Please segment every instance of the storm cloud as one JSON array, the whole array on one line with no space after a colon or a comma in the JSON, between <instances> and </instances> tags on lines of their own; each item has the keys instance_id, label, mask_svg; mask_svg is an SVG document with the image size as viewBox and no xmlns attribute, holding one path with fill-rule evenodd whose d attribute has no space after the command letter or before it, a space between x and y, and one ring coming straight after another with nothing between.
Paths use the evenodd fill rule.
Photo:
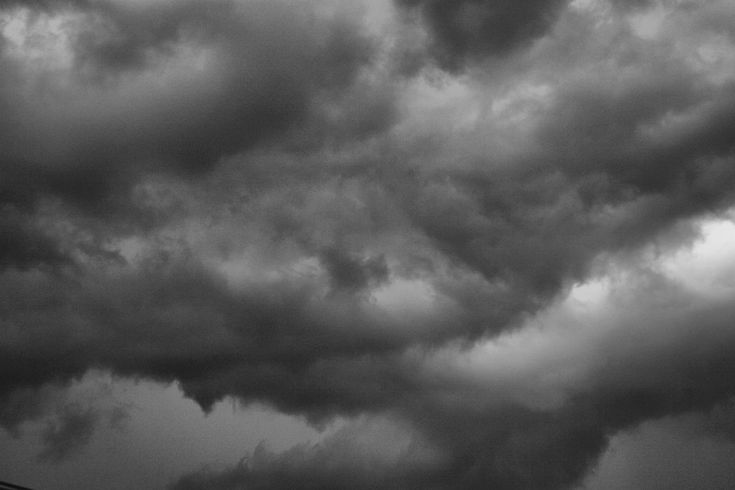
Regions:
<instances>
[{"instance_id":1,"label":"storm cloud","mask_svg":"<svg viewBox=\"0 0 735 490\"><path fill-rule=\"evenodd\" d=\"M345 426L314 443L275 453L262 446L231 469L194 471L172 481L172 488L431 488L566 489L585 483L610 442L646 423L711 413L734 396L733 286L716 269L731 266L728 254L696 255L700 241L715 242L707 230L730 219L735 197L735 30L721 19L735 14L727 2L479 1L315 2L94 0L69 2L0 2L0 426L20 438L27 424L40 423L41 459L59 464L90 441L105 412L50 396L97 370L125 379L173 383L207 412L227 398L244 405L257 402L324 428L340 419ZM408 54L422 59L411 71L402 68Z\"/></svg>"},{"instance_id":2,"label":"storm cloud","mask_svg":"<svg viewBox=\"0 0 735 490\"><path fill-rule=\"evenodd\" d=\"M461 69L466 62L485 57L504 56L516 49L525 47L546 33L553 25L559 13L568 2L564 0L534 0L520 3L511 1L477 0L458 1L442 0L396 0L400 6L418 13L421 20L425 22L429 31L430 49L441 65L452 70Z\"/></svg>"}]
</instances>

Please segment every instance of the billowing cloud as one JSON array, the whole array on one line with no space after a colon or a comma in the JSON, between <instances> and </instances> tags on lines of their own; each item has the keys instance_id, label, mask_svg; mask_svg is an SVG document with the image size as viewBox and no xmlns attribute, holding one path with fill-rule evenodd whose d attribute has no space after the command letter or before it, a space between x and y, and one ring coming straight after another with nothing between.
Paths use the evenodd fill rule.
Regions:
<instances>
[{"instance_id":1,"label":"billowing cloud","mask_svg":"<svg viewBox=\"0 0 735 490\"><path fill-rule=\"evenodd\" d=\"M188 475L177 481L173 487L179 490L189 490L209 488L240 488L244 487L261 488L392 488L399 484L404 488L418 488L419 482L426 488L432 488L432 479L437 467L443 465L442 457L431 445L421 438L412 434L394 420L377 418L357 421L347 425L317 444L296 446L282 453L275 454L262 445L258 446L249 458L243 459L236 468L221 474L213 474L203 471Z\"/></svg>"},{"instance_id":2,"label":"billowing cloud","mask_svg":"<svg viewBox=\"0 0 735 490\"><path fill-rule=\"evenodd\" d=\"M97 368L127 378L174 382L205 410L227 397L246 403L258 401L321 426L340 416L351 420L348 428L319 442L281 453L262 450L231 470L197 472L174 483L180 488L487 488L571 488L582 480L615 435L650 420L707 410L733 396L732 286L720 280L705 287L676 272L718 276L698 258L692 267L676 258L735 204L733 32L721 19L733 9L723 0L703 4L587 1L483 2L404 1L348 7L325 0L304 3L248 1L100 1L58 3L8 2L0 3L0 233L0 425L15 432L28 420L49 420L43 435L46 459L61 460L90 438L102 415L84 405L50 403L44 394ZM402 71L408 36L439 63ZM598 284L602 303L581 310L573 302Z\"/></svg>"},{"instance_id":3,"label":"billowing cloud","mask_svg":"<svg viewBox=\"0 0 735 490\"><path fill-rule=\"evenodd\" d=\"M31 213L42 199L59 199L88 213L122 216L134 213L133 221L145 219L128 194L143 174L165 172L196 174L214 166L220 159L264 145L279 144L297 147L320 139L327 126L339 123L343 137L357 137L391 120L384 101L341 113L334 103L348 97L362 66L370 62L373 49L369 40L346 19L329 20L282 3L220 2L205 6L197 2L89 2L34 10L42 4L13 4L2 11L6 28L0 84L0 103L4 114L0 129L2 177L0 196L5 213ZM39 261L50 246L30 231L23 235L27 241L36 237Z\"/></svg>"},{"instance_id":4,"label":"billowing cloud","mask_svg":"<svg viewBox=\"0 0 735 490\"><path fill-rule=\"evenodd\" d=\"M467 60L493 56L503 56L519 47L525 47L548 31L567 2L563 0L534 0L521 3L505 0L470 0L464 1L436 0L397 0L398 5L418 12L428 29L431 49L441 65L451 69L461 68Z\"/></svg>"},{"instance_id":5,"label":"billowing cloud","mask_svg":"<svg viewBox=\"0 0 735 490\"><path fill-rule=\"evenodd\" d=\"M418 442L410 446L435 455L429 468L408 462L397 467L388 464L378 465L379 470L360 473L366 458L329 458L329 462L320 459L324 452L334 450L347 455L338 442L326 438L320 445L267 456L252 455L253 461L220 475L196 473L181 480L174 488L236 488L261 485L266 488L315 488L331 484L338 488L487 488L573 488L588 472L613 435L636 428L641 422L675 415L709 413L705 427L715 427L714 435L729 437L727 411L718 407L733 395L732 375L735 368L730 353L735 341L730 328L732 285L707 291L661 272L669 265L659 262L655 271L628 270L600 283L581 286L566 300L529 322L525 329L477 345L468 350L456 345L410 358L421 366L420 390L414 396L392 403L392 409L411 425L401 431ZM354 424L351 442L373 433ZM352 475L349 485L342 475Z\"/></svg>"}]
</instances>

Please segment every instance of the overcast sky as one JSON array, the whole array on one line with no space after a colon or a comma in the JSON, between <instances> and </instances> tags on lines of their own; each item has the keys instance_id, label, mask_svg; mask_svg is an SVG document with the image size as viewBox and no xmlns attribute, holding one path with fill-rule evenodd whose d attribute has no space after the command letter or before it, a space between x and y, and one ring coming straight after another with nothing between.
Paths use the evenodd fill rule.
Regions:
<instances>
[{"instance_id":1,"label":"overcast sky","mask_svg":"<svg viewBox=\"0 0 735 490\"><path fill-rule=\"evenodd\" d=\"M392 490L726 490L735 488L735 2L721 0L0 0L0 479L39 490L387 489Z\"/></svg>"}]
</instances>

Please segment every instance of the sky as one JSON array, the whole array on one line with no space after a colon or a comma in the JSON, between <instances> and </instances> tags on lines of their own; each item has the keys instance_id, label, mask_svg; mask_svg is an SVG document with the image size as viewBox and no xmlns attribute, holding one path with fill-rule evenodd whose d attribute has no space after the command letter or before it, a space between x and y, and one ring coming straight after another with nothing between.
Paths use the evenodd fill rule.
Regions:
<instances>
[{"instance_id":1,"label":"sky","mask_svg":"<svg viewBox=\"0 0 735 490\"><path fill-rule=\"evenodd\" d=\"M727 0L0 0L0 480L40 490L226 490L245 489L588 490L735 489L735 3Z\"/></svg>"}]
</instances>

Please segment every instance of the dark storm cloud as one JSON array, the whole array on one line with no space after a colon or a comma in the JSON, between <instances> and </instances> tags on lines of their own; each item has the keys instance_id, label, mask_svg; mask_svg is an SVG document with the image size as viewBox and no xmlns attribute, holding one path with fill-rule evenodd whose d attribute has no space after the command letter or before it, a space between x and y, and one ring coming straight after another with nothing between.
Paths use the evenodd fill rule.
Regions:
<instances>
[{"instance_id":1,"label":"dark storm cloud","mask_svg":"<svg viewBox=\"0 0 735 490\"><path fill-rule=\"evenodd\" d=\"M459 488L484 488L489 483L500 489L533 488L567 488L578 482L606 445L609 436L646 420L691 410L706 409L730 396L734 388L730 380L735 366L727 356L717 356L718 347L713 345L700 357L689 354L689 344L680 344L670 351L656 352L653 360L636 363L635 372L625 373L620 386L602 386L573 400L562 409L549 414L527 413L511 410L493 414L477 414L473 420L471 413L453 417L454 423L443 420L429 427L430 432L441 426L442 436L451 442L454 453L458 458L457 479ZM723 329L728 323L727 317L718 315L714 324L707 324L706 328ZM635 373L642 373L646 381L635 381ZM699 366L689 369L683 368L679 363ZM477 427L486 427L488 432L478 431ZM631 360L625 354L623 362ZM698 319L696 315L687 322Z\"/></svg>"},{"instance_id":2,"label":"dark storm cloud","mask_svg":"<svg viewBox=\"0 0 735 490\"><path fill-rule=\"evenodd\" d=\"M341 250L335 248L326 250L321 254L321 260L331 277L334 288L338 290L343 289L350 291L355 291L363 289L369 286L382 283L388 279L388 269L384 257L377 257L361 260L350 256Z\"/></svg>"},{"instance_id":3,"label":"dark storm cloud","mask_svg":"<svg viewBox=\"0 0 735 490\"><path fill-rule=\"evenodd\" d=\"M0 390L2 425L11 430L43 411L42 403L23 394L102 368L124 376L179 382L184 393L206 409L225 397L265 401L282 410L322 422L333 415L377 412L395 414L438 447L448 464L421 466L411 462L361 471L362 455L335 462L340 442L265 457L220 475L198 474L181 480L179 488L438 488L561 489L579 482L614 433L649 419L711 406L734 394L730 302L676 293L655 283L638 291L643 304L622 305L620 317L591 319L621 330L585 347L609 355L549 408L509 401L513 388L501 384L488 395L464 377L427 370L433 355L452 340L468 348L476 340L514 330L588 276L601 259L629 255L650 243L666 246L677 227L690 239L694 220L727 209L735 197L734 142L735 94L732 83L702 74L680 43L643 41L625 26L627 11L614 11L609 32L598 35L592 14L565 11L566 2L405 1L398 3L419 13L426 23L434 56L451 71L487 56L519 56L509 74L476 73L466 87L480 94L466 106L470 114L483 96L501 107L525 88L513 78L547 85L537 102L520 101L517 113L484 116L522 121L503 134L500 122L435 121L410 114L412 89L424 80L382 81L384 50L346 19L314 17L287 3L249 2L127 4L107 2L65 4L65 12L81 16L82 24L71 23L71 58L60 79L21 68L7 46L0 61L0 149L0 231L8 231L0 247ZM92 418L71 412L47 428L50 455L61 455L91 434ZM516 49L541 38L558 21L556 36L532 53ZM660 311L650 297L675 298L674 315Z\"/></svg>"},{"instance_id":4,"label":"dark storm cloud","mask_svg":"<svg viewBox=\"0 0 735 490\"><path fill-rule=\"evenodd\" d=\"M417 11L428 27L432 53L443 67L453 70L461 69L467 61L481 59L487 57L507 55L516 48L525 46L546 33L568 0L536 0L520 2L509 0L397 0L398 6Z\"/></svg>"},{"instance_id":5,"label":"dark storm cloud","mask_svg":"<svg viewBox=\"0 0 735 490\"><path fill-rule=\"evenodd\" d=\"M234 305L244 299L223 291L206 277L187 272L173 278L150 276L131 279L139 285L119 292L124 307L109 309L110 297L87 300L88 285L75 293L51 294L47 303L76 304L84 322L114 324L130 309L140 313L128 323L144 325L162 314L155 309L141 309L140 291L156 290L170 280L169 300L175 306L200 292L202 311L191 318L204 322L207 312L224 311L226 325L257 325L251 333L259 340L251 346L254 366L242 369L233 351L204 353L200 363L192 363L191 345L182 345L179 357L155 347L144 361L131 354L128 362L108 357L114 342L127 343L126 335L105 340L93 336L80 343L68 337L59 342L40 355L60 359L55 369L20 371L5 383L8 389L22 385L21 379L39 385L53 372L58 376L78 374L92 364L182 381L187 392L206 405L232 392L247 398L264 396L291 410L318 409L318 405L355 409L381 404L392 396L390 390L336 390L331 385L352 386L348 380L381 376L391 368L371 365L359 356L400 350L410 344L450 337L477 336L511 327L518 315L537 310L572 281L582 279L596 254L642 243L655 232L695 213L729 204L732 173L727 162L729 104L714 106L710 101L727 99L727 89L713 92L694 90L689 74L641 68L641 75L621 91L603 84L573 84L559 93L534 134L543 153L524 156L510 166L487 172L482 161L466 171L427 171L419 180L387 174L385 186L396 191L396 200L441 253L501 285L481 292L441 285L465 311L460 315L438 321L440 336L433 327L417 335L367 319L348 330L335 326L348 320L327 309L309 313L314 297L308 290L276 293L269 287L244 300L255 311L240 311ZM271 103L267 98L246 93L242 108L228 101L246 70L238 64L223 69L226 90L214 94L214 101L234 107L233 117L215 110L211 123L207 111L192 111L177 93L163 112L166 120L192 115L181 127L163 135L155 120L157 101L144 116L131 112L124 126L137 122L153 131L129 139L103 124L104 132L91 127L78 155L86 164L61 165L35 179L25 178L12 189L36 186L36 193L54 192L73 202L103 205L118 186L131 184L137 170L132 157L156 153L186 167L188 156L177 151L179 138L212 155L227 155L227 146L216 141L239 133L248 118L262 126L268 119L249 104ZM319 256L335 288L353 292L385 281L389 274L384 260L358 257L337 248L328 248ZM155 47L178 30L149 19L172 19L172 25L182 26L198 10L188 3L162 7L163 15L118 17L119 7L109 10L111 21L124 33L123 44ZM225 37L212 43L228 61L250 26L224 16L233 5L224 4L193 23L207 34ZM329 61L313 75L337 71L338 87L347 81L365 52L337 39L333 43L305 45L329 60L347 58L347 65ZM682 111L694 108L697 116L682 129L685 138L661 138L649 143L631 129L661 118L674 109ZM265 79L282 68L305 84L314 68L286 62L310 58L289 42L278 58L266 64ZM21 265L57 260L52 245L31 234L39 244L23 248L30 256ZM114 60L85 52L85 63L92 59L100 70L144 69L134 63L123 67ZM618 206L623 210L616 220L597 219L605 206ZM280 42L262 25L255 28L265 46ZM314 233L298 224L285 229L285 234ZM176 330L175 323L161 322L159 331ZM130 156L123 158L109 148L126 150L131 144ZM7 255L20 254L10 240ZM162 304L159 295L151 295L150 305ZM272 20L269 9L262 21L267 27ZM66 344L69 350L57 355L53 351ZM357 360L331 358L355 354ZM112 319L96 314L96 310L109 312ZM22 352L16 360L21 366L27 353ZM116 162L111 168L104 164L107 157ZM347 311L359 311L359 306L349 305ZM398 372L395 384L405 383ZM138 328L120 330L132 335ZM230 32L240 26L245 33Z\"/></svg>"},{"instance_id":6,"label":"dark storm cloud","mask_svg":"<svg viewBox=\"0 0 735 490\"><path fill-rule=\"evenodd\" d=\"M6 108L0 127L0 170L2 203L21 204L32 215L35 202L49 196L94 214L123 215L131 211L130 189L145 173L165 171L198 173L211 168L222 158L265 144L285 144L289 130L325 132L319 127L329 123L320 112L348 91L361 67L371 60L372 44L348 20L322 20L304 10L279 3L191 2L165 2L133 5L114 2L62 3L53 12L71 15L68 33L72 64L69 72L44 66L25 68L6 50L0 62L0 106ZM374 105L362 116L357 108L339 116L356 124L377 117L375 122L348 132L350 138L375 131L391 121L378 114L387 112ZM43 9L46 4L24 3L27 9ZM25 20L31 28L43 21L40 17ZM45 249L49 246L40 241L34 248ZM158 72L170 65L172 72ZM20 6L14 2L4 7ZM390 98L381 103L386 108ZM330 101L321 101L328 94Z\"/></svg>"},{"instance_id":7,"label":"dark storm cloud","mask_svg":"<svg viewBox=\"0 0 735 490\"><path fill-rule=\"evenodd\" d=\"M662 232L698 214L716 212L733 204L735 180L733 119L735 112L732 84L711 85L670 53L633 40L617 45L597 68L598 59L590 60L590 73L561 83L539 116L535 116L526 147L513 156L465 155L466 146L451 146L462 156L442 155L436 158L471 160L472 164L441 164L426 171L422 182L412 179L399 188L400 197L416 225L433 240L439 250L492 280L511 285L509 289L500 289L496 302L508 306L510 311L532 311L556 295L571 282L585 278L595 257L602 253L634 249ZM508 323L509 317L498 317L498 324ZM477 144L469 137L466 144Z\"/></svg>"},{"instance_id":8,"label":"dark storm cloud","mask_svg":"<svg viewBox=\"0 0 735 490\"><path fill-rule=\"evenodd\" d=\"M23 214L6 209L4 213L0 213L0 235L4 236L0 243L0 270L10 267L25 269L36 267L42 264L61 265L69 262L56 241L31 224L27 223L27 218Z\"/></svg>"},{"instance_id":9,"label":"dark storm cloud","mask_svg":"<svg viewBox=\"0 0 735 490\"><path fill-rule=\"evenodd\" d=\"M310 413L316 417L383 405L404 388L398 372L393 372L389 353L406 342L406 332L391 332L356 303L340 304L339 298L318 302L308 283L282 282L269 288L256 287L239 293L229 292L225 284L195 264L150 262L144 265L145 274L121 271L110 276L88 277L70 287L62 287L69 278L50 277L44 280L7 273L1 286L7 301L1 310L7 333L1 345L4 369L0 379L0 392L9 395L22 388L82 375L91 366L110 368L118 373L164 380L179 380L185 393L206 407L230 393L248 400L267 398L285 410ZM388 356L380 363L372 363L367 354L384 352Z\"/></svg>"},{"instance_id":10,"label":"dark storm cloud","mask_svg":"<svg viewBox=\"0 0 735 490\"><path fill-rule=\"evenodd\" d=\"M330 125L339 126L344 137L355 138L381 130L390 97L380 97L377 105L348 92L362 66L371 62L372 44L349 19L324 17L283 3L259 2L166 2L136 5L111 2L56 3L52 14L71 14L67 26L72 58L70 70L41 66L23 67L6 46L1 59L0 105L7 108L0 122L1 268L31 270L41 265L62 266L83 257L105 267L122 259L100 244L123 230L147 229L172 217L158 218L138 202L133 188L149 173L185 174L195 178L225 157L261 145L299 146L309 132L308 145L318 147L322 132L332 141ZM94 298L96 286L86 283L87 266L78 264L35 282L34 271L23 277L10 269L2 282L8 294L2 303L5 365L1 391L12 399L25 386L40 386L53 380L68 380L95 365L108 365L118 339L143 334L114 362L124 372L166 378L184 368L187 391L205 405L233 390L245 393L269 391L284 405L315 405L324 402L306 388L282 390L282 386L309 386L295 378L314 377L314 385L320 373L293 374L294 366L320 355L315 351L354 352L395 343L374 333L355 337L324 332L320 341L310 343L310 327L324 323L319 312L308 313L309 291L255 291L250 299L230 295L206 274L186 269L154 282L156 266L125 286L125 277L109 277L119 298ZM159 321L178 330L177 310L194 297L202 309L192 316L192 343L198 344L205 318L221 307L226 339L231 327L256 329L244 335L246 351L252 351L252 367L238 365L241 355L233 345L217 347L192 364L190 345L181 345L180 357L163 344L153 349L151 359L140 363L137 354L147 351L145 330ZM386 274L379 259L354 263L335 252L331 262L337 288L361 287ZM57 322L44 314L64 304L79 311ZM42 343L34 348L9 332L24 329ZM29 413L19 406L19 414L7 414L5 426L12 429ZM46 3L9 2L2 8L45 9ZM124 318L145 303L152 308L130 323ZM71 226L71 231L43 230L53 219ZM302 338L296 344L291 326L303 323ZM43 19L39 16L26 20L27 28L36 28ZM173 75L161 74L156 71L173 63ZM94 333L98 320L112 328ZM346 321L336 311L330 323ZM338 107L343 96L351 107ZM346 406L336 398L333 407ZM353 391L356 399L368 398ZM205 63L200 70L191 64Z\"/></svg>"},{"instance_id":11,"label":"dark storm cloud","mask_svg":"<svg viewBox=\"0 0 735 490\"><path fill-rule=\"evenodd\" d=\"M587 473L614 434L634 427L643 421L679 414L707 411L730 398L735 391L732 379L735 367L731 354L735 339L730 330L733 308L730 300L707 301L679 290L662 281L657 285L647 282L633 287L650 289L658 298L650 304L633 290L619 305L628 311L622 315L616 310L595 318L607 333L584 348L605 348L602 358L592 360L590 383L565 394L567 400L557 407L535 409L519 404L496 401L497 392L489 391L483 395L481 387L453 382L441 376L427 376L425 385L412 396L397 400L393 405L435 449L441 457L426 469L408 460L399 466L381 465L379 471L360 472L364 459L328 458L332 466L320 458L326 452L346 449L329 439L314 448L302 448L269 457L261 464L246 464L221 474L197 473L184 477L173 489L221 488L337 488L395 488L480 489L489 487L503 490L573 488ZM660 316L661 302L669 305L666 316ZM349 482L343 475L351 475Z\"/></svg>"}]
</instances>

